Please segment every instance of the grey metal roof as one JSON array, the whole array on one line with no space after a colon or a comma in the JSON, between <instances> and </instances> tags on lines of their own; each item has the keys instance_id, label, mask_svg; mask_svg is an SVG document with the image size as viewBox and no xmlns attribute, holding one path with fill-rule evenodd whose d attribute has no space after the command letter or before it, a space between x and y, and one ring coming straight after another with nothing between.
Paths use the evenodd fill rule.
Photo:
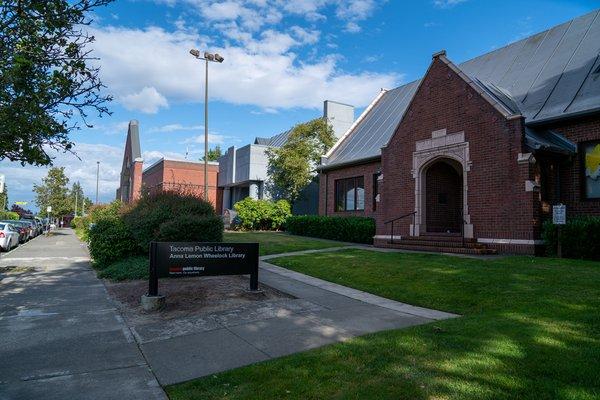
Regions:
<instances>
[{"instance_id":1,"label":"grey metal roof","mask_svg":"<svg viewBox=\"0 0 600 400\"><path fill-rule=\"evenodd\" d=\"M532 36L467 61L457 66L509 110L522 113L527 124L534 124L578 114L600 110L600 9ZM380 150L389 140L416 92L420 81L415 81L384 93L372 107L341 141L327 158L327 165L341 164L379 156Z\"/></svg>"},{"instance_id":2,"label":"grey metal roof","mask_svg":"<svg viewBox=\"0 0 600 400\"><path fill-rule=\"evenodd\" d=\"M133 161L137 158L141 158L141 151L139 135L139 125L137 120L130 120L128 128L128 140L130 141L131 149L131 161Z\"/></svg>"},{"instance_id":3,"label":"grey metal roof","mask_svg":"<svg viewBox=\"0 0 600 400\"><path fill-rule=\"evenodd\" d=\"M528 148L534 151L541 150L572 155L576 153L577 149L576 144L570 141L562 135L551 130L536 129L529 127L525 127L525 143Z\"/></svg>"},{"instance_id":4,"label":"grey metal roof","mask_svg":"<svg viewBox=\"0 0 600 400\"><path fill-rule=\"evenodd\" d=\"M274 136L267 138L256 137L254 143L254 144L270 146L275 147L280 147L287 142L288 138L292 131L292 129L290 129Z\"/></svg>"}]
</instances>

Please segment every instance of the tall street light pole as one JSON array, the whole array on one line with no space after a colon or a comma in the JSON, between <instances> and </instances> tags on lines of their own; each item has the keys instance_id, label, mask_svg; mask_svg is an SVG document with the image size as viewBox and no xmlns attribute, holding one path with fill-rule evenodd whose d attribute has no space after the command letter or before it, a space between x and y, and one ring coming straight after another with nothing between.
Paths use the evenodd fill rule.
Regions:
<instances>
[{"instance_id":1,"label":"tall street light pole","mask_svg":"<svg viewBox=\"0 0 600 400\"><path fill-rule=\"evenodd\" d=\"M96 196L95 203L98 204L98 203L99 197L98 199L99 191L99 169L100 161L97 161L97 174L96 191Z\"/></svg>"},{"instance_id":2,"label":"tall street light pole","mask_svg":"<svg viewBox=\"0 0 600 400\"><path fill-rule=\"evenodd\" d=\"M204 199L209 202L208 181L208 112L208 66L209 62L215 62L222 63L225 59L217 53L213 54L205 51L202 57L200 51L195 49L190 50L190 54L197 59L205 61L205 90L204 109L205 113L204 146Z\"/></svg>"}]
</instances>

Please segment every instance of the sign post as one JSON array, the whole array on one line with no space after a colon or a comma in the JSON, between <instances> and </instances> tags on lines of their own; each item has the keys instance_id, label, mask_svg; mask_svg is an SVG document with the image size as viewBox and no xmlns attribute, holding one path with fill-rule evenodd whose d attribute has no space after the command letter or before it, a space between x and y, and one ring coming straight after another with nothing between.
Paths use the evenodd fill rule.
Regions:
<instances>
[{"instance_id":1,"label":"sign post","mask_svg":"<svg viewBox=\"0 0 600 400\"><path fill-rule=\"evenodd\" d=\"M557 257L562 258L561 234L561 227L566 224L566 205L563 204L553 205L553 224L557 225Z\"/></svg>"},{"instance_id":2,"label":"sign post","mask_svg":"<svg viewBox=\"0 0 600 400\"><path fill-rule=\"evenodd\" d=\"M149 266L149 278L148 295L142 297L142 306L148 310L160 308L164 302L164 297L159 295L158 286L158 278L194 277L228 275L250 275L249 290L253 292L258 292L259 243L231 243L209 242L151 242L149 250L150 261Z\"/></svg>"}]
</instances>

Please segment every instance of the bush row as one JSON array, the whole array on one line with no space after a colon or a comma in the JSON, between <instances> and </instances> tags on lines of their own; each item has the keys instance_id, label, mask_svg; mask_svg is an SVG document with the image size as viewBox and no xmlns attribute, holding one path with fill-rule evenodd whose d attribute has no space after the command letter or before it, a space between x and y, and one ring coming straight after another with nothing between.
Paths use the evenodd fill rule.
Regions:
<instances>
[{"instance_id":1,"label":"bush row","mask_svg":"<svg viewBox=\"0 0 600 400\"><path fill-rule=\"evenodd\" d=\"M579 217L568 220L567 224L561 226L561 245L563 257L594 260L600 260L600 217ZM545 242L547 254L550 256L556 256L558 236L558 227L548 220L543 227L543 238Z\"/></svg>"},{"instance_id":2,"label":"bush row","mask_svg":"<svg viewBox=\"0 0 600 400\"><path fill-rule=\"evenodd\" d=\"M337 217L315 216L292 216L288 218L285 224L285 228L289 233L297 235L314 237L342 241L359 243L372 244L375 233L375 222L373 218L363 217Z\"/></svg>"},{"instance_id":3,"label":"bush row","mask_svg":"<svg viewBox=\"0 0 600 400\"><path fill-rule=\"evenodd\" d=\"M291 216L291 205L285 200L272 201L266 200L256 200L249 197L234 204L234 209L237 213L236 221L234 221L234 228L246 230L280 230L285 222L287 218Z\"/></svg>"},{"instance_id":4,"label":"bush row","mask_svg":"<svg viewBox=\"0 0 600 400\"><path fill-rule=\"evenodd\" d=\"M15 212L7 211L0 211L0 220L19 220L20 218L19 214Z\"/></svg>"}]
</instances>

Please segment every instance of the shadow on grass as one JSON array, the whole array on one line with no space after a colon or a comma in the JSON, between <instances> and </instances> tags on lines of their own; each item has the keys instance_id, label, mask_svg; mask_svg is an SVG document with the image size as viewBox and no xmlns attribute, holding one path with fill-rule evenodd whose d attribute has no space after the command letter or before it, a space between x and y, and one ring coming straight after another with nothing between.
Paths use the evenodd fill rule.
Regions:
<instances>
[{"instance_id":1,"label":"shadow on grass","mask_svg":"<svg viewBox=\"0 0 600 400\"><path fill-rule=\"evenodd\" d=\"M343 251L275 259L274 263L294 270L407 303L458 313L463 317L406 329L383 332L354 339L350 341L194 381L168 389L172 399L252 399L320 399L324 398L415 399L600 399L600 263L521 257L511 257L487 261L430 255L387 253L372 254L361 250Z\"/></svg>"}]
</instances>

